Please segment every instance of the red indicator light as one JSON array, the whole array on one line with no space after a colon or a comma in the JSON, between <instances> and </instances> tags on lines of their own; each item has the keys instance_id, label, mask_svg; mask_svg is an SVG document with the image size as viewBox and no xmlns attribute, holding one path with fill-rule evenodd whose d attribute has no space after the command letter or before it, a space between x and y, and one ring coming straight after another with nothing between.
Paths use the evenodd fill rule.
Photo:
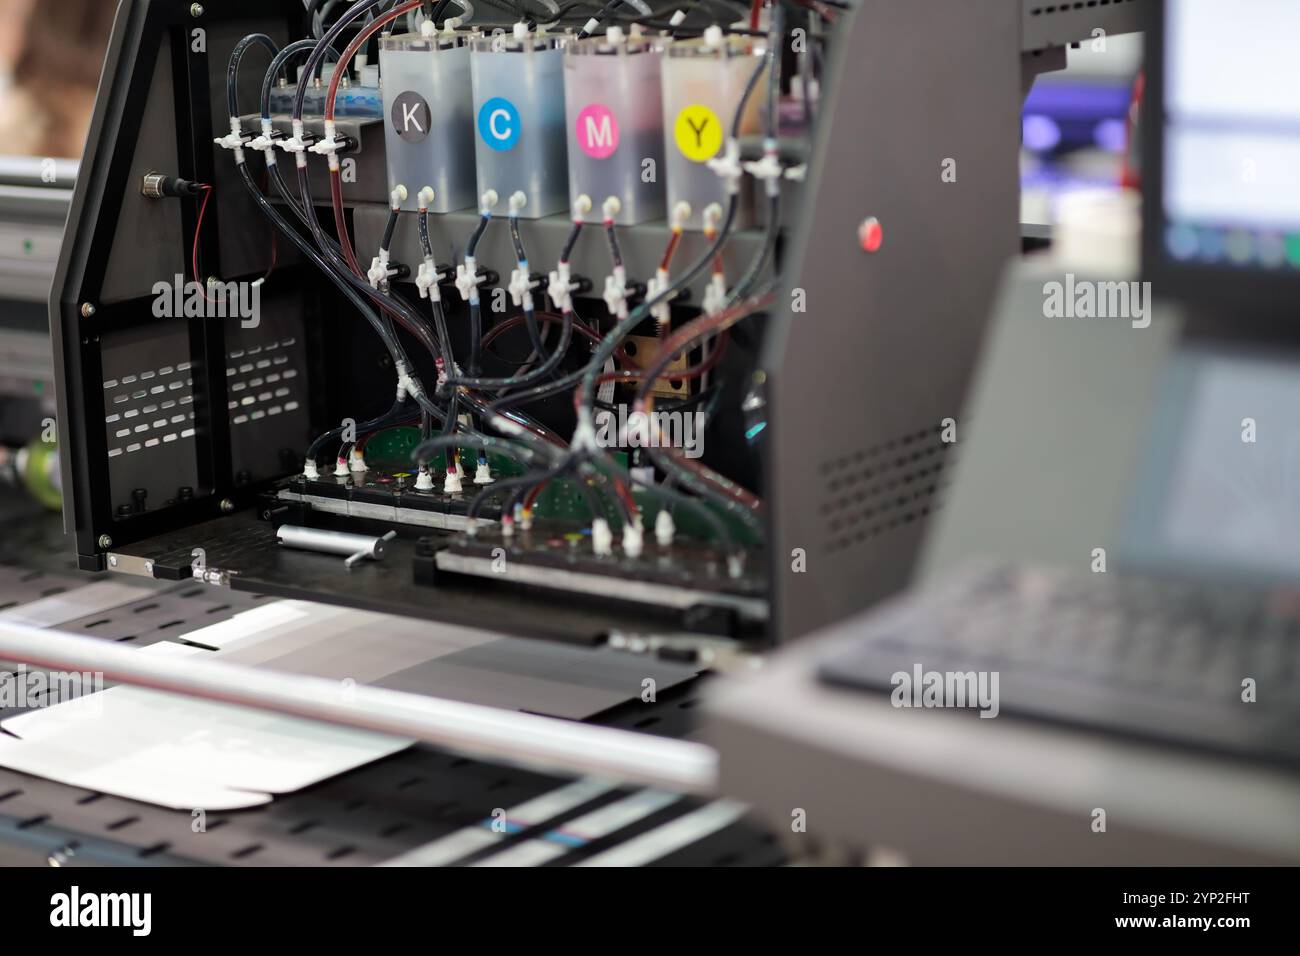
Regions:
<instances>
[{"instance_id":1,"label":"red indicator light","mask_svg":"<svg viewBox=\"0 0 1300 956\"><path fill-rule=\"evenodd\" d=\"M879 220L874 217L869 217L860 224L858 231L858 235L860 246L865 252L874 253L880 249L883 241L883 230Z\"/></svg>"}]
</instances>

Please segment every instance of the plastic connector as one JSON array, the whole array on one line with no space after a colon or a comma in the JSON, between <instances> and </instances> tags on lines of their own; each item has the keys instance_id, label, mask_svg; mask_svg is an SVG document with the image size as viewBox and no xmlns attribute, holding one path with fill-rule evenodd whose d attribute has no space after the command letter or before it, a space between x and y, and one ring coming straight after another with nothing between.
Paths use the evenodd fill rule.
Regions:
<instances>
[{"instance_id":1,"label":"plastic connector","mask_svg":"<svg viewBox=\"0 0 1300 956\"><path fill-rule=\"evenodd\" d=\"M592 521L591 530L591 537L593 552L597 557L607 557L613 553L613 534L607 519L598 516Z\"/></svg>"},{"instance_id":2,"label":"plastic connector","mask_svg":"<svg viewBox=\"0 0 1300 956\"><path fill-rule=\"evenodd\" d=\"M455 286L462 298L467 303L477 300L477 287L482 283L483 279L478 273L476 260L472 257L466 256L464 263L457 266L456 271Z\"/></svg>"},{"instance_id":3,"label":"plastic connector","mask_svg":"<svg viewBox=\"0 0 1300 956\"><path fill-rule=\"evenodd\" d=\"M480 214L484 216L490 216L493 210L499 202L499 197L497 192L492 189L488 189L482 195L480 199Z\"/></svg>"},{"instance_id":4,"label":"plastic connector","mask_svg":"<svg viewBox=\"0 0 1300 956\"><path fill-rule=\"evenodd\" d=\"M703 35L704 46L709 49L717 49L722 46L725 38L722 28L718 24L713 24L706 28Z\"/></svg>"},{"instance_id":5,"label":"plastic connector","mask_svg":"<svg viewBox=\"0 0 1300 956\"><path fill-rule=\"evenodd\" d=\"M610 313L620 319L626 318L628 314L627 305L628 292L625 267L616 266L612 275L606 277L604 291L602 296Z\"/></svg>"},{"instance_id":6,"label":"plastic connector","mask_svg":"<svg viewBox=\"0 0 1300 956\"><path fill-rule=\"evenodd\" d=\"M443 490L445 494L461 494L463 490L462 476L458 473L458 468L448 470L444 482Z\"/></svg>"},{"instance_id":7,"label":"plastic connector","mask_svg":"<svg viewBox=\"0 0 1300 956\"><path fill-rule=\"evenodd\" d=\"M727 141L723 156L707 160L708 167L712 170L722 179L728 195L734 195L739 192L740 184L744 174L744 169L740 160L740 149L739 142L733 137L729 137Z\"/></svg>"},{"instance_id":8,"label":"plastic connector","mask_svg":"<svg viewBox=\"0 0 1300 956\"><path fill-rule=\"evenodd\" d=\"M318 155L327 156L330 170L338 170L340 166L337 154L347 146L346 142L336 137L336 126L333 120L326 120L324 126L324 137L307 147L308 151Z\"/></svg>"},{"instance_id":9,"label":"plastic connector","mask_svg":"<svg viewBox=\"0 0 1300 956\"><path fill-rule=\"evenodd\" d=\"M702 303L703 310L709 316L715 316L722 312L726 306L728 299L725 277L718 273L714 273L711 278L706 288Z\"/></svg>"},{"instance_id":10,"label":"plastic connector","mask_svg":"<svg viewBox=\"0 0 1300 956\"><path fill-rule=\"evenodd\" d=\"M654 532L657 543L662 547L668 547L672 545L676 532L674 520L670 512L665 508L659 511L656 518Z\"/></svg>"},{"instance_id":11,"label":"plastic connector","mask_svg":"<svg viewBox=\"0 0 1300 956\"><path fill-rule=\"evenodd\" d=\"M572 311L572 292L578 288L579 284L571 280L570 264L566 262L559 262L556 270L550 271L547 293L557 310L563 313Z\"/></svg>"},{"instance_id":12,"label":"plastic connector","mask_svg":"<svg viewBox=\"0 0 1300 956\"><path fill-rule=\"evenodd\" d=\"M484 485L493 483L495 480L491 473L489 462L480 461L477 466L475 475L473 480L475 485Z\"/></svg>"},{"instance_id":13,"label":"plastic connector","mask_svg":"<svg viewBox=\"0 0 1300 956\"><path fill-rule=\"evenodd\" d=\"M261 133L247 144L248 148L262 151L267 165L276 165L275 145L277 141L273 124L270 119L264 117L261 121Z\"/></svg>"},{"instance_id":14,"label":"plastic connector","mask_svg":"<svg viewBox=\"0 0 1300 956\"><path fill-rule=\"evenodd\" d=\"M355 473L368 471L368 467L364 457L364 453L360 449L354 448L349 459L349 468L351 472Z\"/></svg>"},{"instance_id":15,"label":"plastic connector","mask_svg":"<svg viewBox=\"0 0 1300 956\"><path fill-rule=\"evenodd\" d=\"M769 140L764 143L764 153L760 160L742 163L744 170L758 180L764 182L766 194L770 197L779 194L784 169L779 161L776 142Z\"/></svg>"},{"instance_id":16,"label":"plastic connector","mask_svg":"<svg viewBox=\"0 0 1300 956\"><path fill-rule=\"evenodd\" d=\"M303 473L304 478L314 481L320 478L317 464L314 460L308 459L305 463Z\"/></svg>"},{"instance_id":17,"label":"plastic connector","mask_svg":"<svg viewBox=\"0 0 1300 956\"><path fill-rule=\"evenodd\" d=\"M294 155L297 166L303 168L307 166L305 153L309 145L305 138L305 124L300 120L293 120L292 135L287 138L278 140L277 145L287 153Z\"/></svg>"},{"instance_id":18,"label":"plastic connector","mask_svg":"<svg viewBox=\"0 0 1300 956\"><path fill-rule=\"evenodd\" d=\"M440 275L432 258L425 258L418 269L415 282L421 299L430 298L434 301L440 301L440 294L439 285Z\"/></svg>"},{"instance_id":19,"label":"plastic connector","mask_svg":"<svg viewBox=\"0 0 1300 956\"><path fill-rule=\"evenodd\" d=\"M244 146L248 144L251 137L243 132L239 119L235 117L230 117L230 132L225 136L214 140L215 144L227 149L234 151L235 161L241 165L244 161Z\"/></svg>"},{"instance_id":20,"label":"plastic connector","mask_svg":"<svg viewBox=\"0 0 1300 956\"><path fill-rule=\"evenodd\" d=\"M335 478L347 477L350 475L350 471L347 459L341 456L337 459L334 474Z\"/></svg>"},{"instance_id":21,"label":"plastic connector","mask_svg":"<svg viewBox=\"0 0 1300 956\"><path fill-rule=\"evenodd\" d=\"M415 490L423 492L432 492L435 488L432 474L427 466L421 466L418 473L415 485Z\"/></svg>"},{"instance_id":22,"label":"plastic connector","mask_svg":"<svg viewBox=\"0 0 1300 956\"><path fill-rule=\"evenodd\" d=\"M528 298L532 288L532 282L527 260L522 260L516 268L512 270L510 280L507 288L513 304L518 307L524 306L526 297Z\"/></svg>"},{"instance_id":23,"label":"plastic connector","mask_svg":"<svg viewBox=\"0 0 1300 956\"><path fill-rule=\"evenodd\" d=\"M371 287L377 290L386 288L388 280L392 272L389 267L389 250L381 249L378 256L373 259L367 275Z\"/></svg>"},{"instance_id":24,"label":"plastic connector","mask_svg":"<svg viewBox=\"0 0 1300 956\"><path fill-rule=\"evenodd\" d=\"M654 276L647 281L647 300L654 300L669 288L669 275L666 269L658 268ZM667 327L670 321L670 306L671 296L655 305L651 310L652 315L661 327Z\"/></svg>"},{"instance_id":25,"label":"plastic connector","mask_svg":"<svg viewBox=\"0 0 1300 956\"><path fill-rule=\"evenodd\" d=\"M632 521L624 524L622 531L622 547L626 557L634 559L640 557L644 549L644 533L639 521Z\"/></svg>"}]
</instances>

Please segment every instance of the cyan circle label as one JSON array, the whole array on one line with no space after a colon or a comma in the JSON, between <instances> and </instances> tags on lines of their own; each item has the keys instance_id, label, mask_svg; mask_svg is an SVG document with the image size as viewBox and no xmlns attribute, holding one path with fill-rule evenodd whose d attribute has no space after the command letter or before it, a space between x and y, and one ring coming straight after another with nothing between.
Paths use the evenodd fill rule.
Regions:
<instances>
[{"instance_id":1,"label":"cyan circle label","mask_svg":"<svg viewBox=\"0 0 1300 956\"><path fill-rule=\"evenodd\" d=\"M484 103L478 114L478 129L481 137L488 146L499 151L509 150L517 143L520 133L521 122L518 110L510 101L500 97L493 97Z\"/></svg>"}]
</instances>

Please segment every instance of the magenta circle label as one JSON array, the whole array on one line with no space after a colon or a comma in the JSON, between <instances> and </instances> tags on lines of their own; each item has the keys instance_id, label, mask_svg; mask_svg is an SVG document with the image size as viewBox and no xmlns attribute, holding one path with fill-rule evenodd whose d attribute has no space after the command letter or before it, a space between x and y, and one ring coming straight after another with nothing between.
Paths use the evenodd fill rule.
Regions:
<instances>
[{"instance_id":1,"label":"magenta circle label","mask_svg":"<svg viewBox=\"0 0 1300 956\"><path fill-rule=\"evenodd\" d=\"M604 104L595 103L587 106L578 114L575 127L575 133L580 149L589 156L596 159L604 159L610 157L616 151L619 141L618 125L612 112Z\"/></svg>"}]
</instances>

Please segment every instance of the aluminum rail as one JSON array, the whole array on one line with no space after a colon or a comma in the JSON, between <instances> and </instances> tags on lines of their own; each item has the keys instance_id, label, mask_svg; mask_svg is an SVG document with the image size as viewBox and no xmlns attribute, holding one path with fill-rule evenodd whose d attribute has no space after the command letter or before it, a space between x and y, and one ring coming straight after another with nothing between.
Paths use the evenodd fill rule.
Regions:
<instances>
[{"instance_id":1,"label":"aluminum rail","mask_svg":"<svg viewBox=\"0 0 1300 956\"><path fill-rule=\"evenodd\" d=\"M168 658L86 637L0 621L0 659L60 670L102 673L106 679L147 688L419 740L469 756L562 775L588 775L696 794L713 794L717 778L717 752L705 745L363 685L347 686L335 680L265 670L202 658Z\"/></svg>"}]
</instances>

